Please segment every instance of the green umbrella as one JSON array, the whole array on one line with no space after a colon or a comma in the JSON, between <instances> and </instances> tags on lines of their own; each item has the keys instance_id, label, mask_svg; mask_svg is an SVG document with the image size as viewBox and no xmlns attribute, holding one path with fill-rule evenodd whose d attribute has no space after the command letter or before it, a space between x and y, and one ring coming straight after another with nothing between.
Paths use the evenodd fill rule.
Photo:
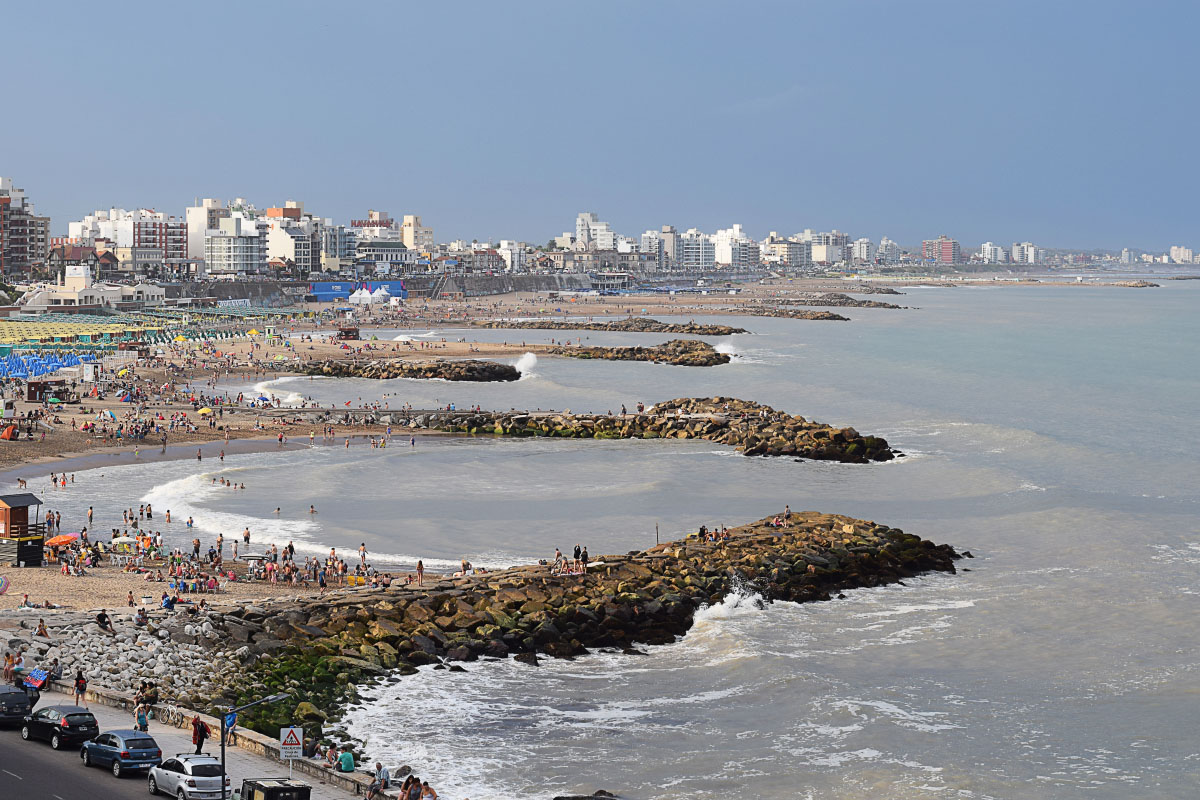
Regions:
<instances>
[{"instance_id":1,"label":"green umbrella","mask_svg":"<svg viewBox=\"0 0 1200 800\"><path fill-rule=\"evenodd\" d=\"M60 403L64 402L57 398L50 398L47 402L51 404L62 404Z\"/></svg>"}]
</instances>

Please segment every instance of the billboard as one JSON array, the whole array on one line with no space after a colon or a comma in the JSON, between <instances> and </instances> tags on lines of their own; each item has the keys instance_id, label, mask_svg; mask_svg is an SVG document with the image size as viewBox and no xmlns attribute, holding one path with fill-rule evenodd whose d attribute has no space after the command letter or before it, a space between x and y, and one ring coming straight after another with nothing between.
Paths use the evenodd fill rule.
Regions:
<instances>
[{"instance_id":1,"label":"billboard","mask_svg":"<svg viewBox=\"0 0 1200 800\"><path fill-rule=\"evenodd\" d=\"M368 291L374 291L381 286L385 287L391 296L407 299L408 293L403 280L392 280L390 281L318 281L309 283L308 294L316 297L318 301L323 302L347 299L351 293L365 287Z\"/></svg>"}]
</instances>

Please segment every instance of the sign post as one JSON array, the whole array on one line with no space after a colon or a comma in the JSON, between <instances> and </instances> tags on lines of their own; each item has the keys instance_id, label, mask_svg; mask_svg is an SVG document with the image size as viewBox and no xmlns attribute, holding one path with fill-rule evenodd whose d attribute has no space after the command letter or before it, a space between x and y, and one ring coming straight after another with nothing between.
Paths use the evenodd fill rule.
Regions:
<instances>
[{"instance_id":1,"label":"sign post","mask_svg":"<svg viewBox=\"0 0 1200 800\"><path fill-rule=\"evenodd\" d=\"M295 726L280 729L279 739L280 743L280 760L286 759L289 764L289 781L292 777L292 760L303 757L303 728Z\"/></svg>"}]
</instances>

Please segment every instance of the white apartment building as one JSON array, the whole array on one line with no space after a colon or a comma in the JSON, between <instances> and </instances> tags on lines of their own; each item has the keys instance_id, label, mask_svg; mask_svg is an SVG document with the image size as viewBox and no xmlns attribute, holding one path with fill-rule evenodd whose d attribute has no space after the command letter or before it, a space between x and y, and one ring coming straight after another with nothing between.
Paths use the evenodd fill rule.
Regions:
<instances>
[{"instance_id":1,"label":"white apartment building","mask_svg":"<svg viewBox=\"0 0 1200 800\"><path fill-rule=\"evenodd\" d=\"M1011 260L1015 263L1033 264L1040 263L1043 259L1043 253L1037 246L1029 242L1015 243L1011 246Z\"/></svg>"},{"instance_id":2,"label":"white apartment building","mask_svg":"<svg viewBox=\"0 0 1200 800\"><path fill-rule=\"evenodd\" d=\"M869 264L874 262L875 256L875 247L869 238L861 238L854 241L850 247L851 259L856 262L864 264Z\"/></svg>"},{"instance_id":3,"label":"white apartment building","mask_svg":"<svg viewBox=\"0 0 1200 800\"><path fill-rule=\"evenodd\" d=\"M131 211L118 208L97 210L81 219L68 224L68 237L75 243L86 246L94 246L98 240L107 240L112 248L127 248L139 251L137 261L161 268L164 264L179 265L188 258L186 222L182 219L144 208Z\"/></svg>"},{"instance_id":4,"label":"white apartment building","mask_svg":"<svg viewBox=\"0 0 1200 800\"><path fill-rule=\"evenodd\" d=\"M218 228L218 220L230 216L230 209L221 205L221 200L210 198L205 198L197 205L189 207L185 210L186 244L186 254L189 259L204 259L206 232Z\"/></svg>"},{"instance_id":5,"label":"white apartment building","mask_svg":"<svg viewBox=\"0 0 1200 800\"><path fill-rule=\"evenodd\" d=\"M711 270L715 267L715 247L711 237L697 229L693 228L676 236L676 264L680 270L704 271Z\"/></svg>"},{"instance_id":6,"label":"white apartment building","mask_svg":"<svg viewBox=\"0 0 1200 800\"><path fill-rule=\"evenodd\" d=\"M501 240L496 251L504 261L508 272L526 272L526 249L523 243L510 240Z\"/></svg>"},{"instance_id":7,"label":"white apartment building","mask_svg":"<svg viewBox=\"0 0 1200 800\"><path fill-rule=\"evenodd\" d=\"M414 215L404 215L401 226L401 238L406 248L418 252L431 252L435 247L433 228L422 226L420 216Z\"/></svg>"},{"instance_id":8,"label":"white apartment building","mask_svg":"<svg viewBox=\"0 0 1200 800\"><path fill-rule=\"evenodd\" d=\"M207 272L214 277L232 278L241 275L251 275L264 272L266 268L266 229L261 231L255 220L241 211L233 211L230 216L217 219L217 227L206 232L205 240L204 257Z\"/></svg>"},{"instance_id":9,"label":"white apartment building","mask_svg":"<svg viewBox=\"0 0 1200 800\"><path fill-rule=\"evenodd\" d=\"M1179 264L1193 264L1194 258L1192 249L1181 246L1172 246L1169 250L1169 255L1172 262Z\"/></svg>"},{"instance_id":10,"label":"white apartment building","mask_svg":"<svg viewBox=\"0 0 1200 800\"><path fill-rule=\"evenodd\" d=\"M714 263L719 266L728 267L735 269L749 269L758 267L760 263L760 248L758 242L747 236L740 224L734 224L731 228L718 230L713 238L714 252Z\"/></svg>"},{"instance_id":11,"label":"white apartment building","mask_svg":"<svg viewBox=\"0 0 1200 800\"><path fill-rule=\"evenodd\" d=\"M897 243L884 236L881 239L876 255L879 260L884 263L896 263L900 261L901 249Z\"/></svg>"},{"instance_id":12,"label":"white apartment building","mask_svg":"<svg viewBox=\"0 0 1200 800\"><path fill-rule=\"evenodd\" d=\"M659 231L652 230L648 230L641 235L639 242L638 251L651 257L654 263L656 271L665 269L664 256L664 241Z\"/></svg>"},{"instance_id":13,"label":"white apartment building","mask_svg":"<svg viewBox=\"0 0 1200 800\"><path fill-rule=\"evenodd\" d=\"M1128 248L1123 248L1120 255L1120 263L1128 265L1136 263L1137 259L1134 253Z\"/></svg>"},{"instance_id":14,"label":"white apartment building","mask_svg":"<svg viewBox=\"0 0 1200 800\"><path fill-rule=\"evenodd\" d=\"M980 258L984 263L991 264L997 264L1007 262L1007 250L989 241L982 244L979 253Z\"/></svg>"},{"instance_id":15,"label":"white apartment building","mask_svg":"<svg viewBox=\"0 0 1200 800\"><path fill-rule=\"evenodd\" d=\"M576 249L587 250L615 250L617 245L617 236L608 223L600 221L597 214L593 212L581 212L577 217L574 244ZM570 235L564 232L564 236Z\"/></svg>"}]
</instances>

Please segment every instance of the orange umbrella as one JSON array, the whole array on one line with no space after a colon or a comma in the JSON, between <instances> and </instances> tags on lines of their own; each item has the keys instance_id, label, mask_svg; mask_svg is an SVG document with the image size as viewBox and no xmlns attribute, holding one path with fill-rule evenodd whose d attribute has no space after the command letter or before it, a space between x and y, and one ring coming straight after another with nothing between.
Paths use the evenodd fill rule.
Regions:
<instances>
[{"instance_id":1,"label":"orange umbrella","mask_svg":"<svg viewBox=\"0 0 1200 800\"><path fill-rule=\"evenodd\" d=\"M61 534L53 537L43 542L47 546L58 546L68 544L79 538L80 534L78 533L70 533L66 534Z\"/></svg>"}]
</instances>

